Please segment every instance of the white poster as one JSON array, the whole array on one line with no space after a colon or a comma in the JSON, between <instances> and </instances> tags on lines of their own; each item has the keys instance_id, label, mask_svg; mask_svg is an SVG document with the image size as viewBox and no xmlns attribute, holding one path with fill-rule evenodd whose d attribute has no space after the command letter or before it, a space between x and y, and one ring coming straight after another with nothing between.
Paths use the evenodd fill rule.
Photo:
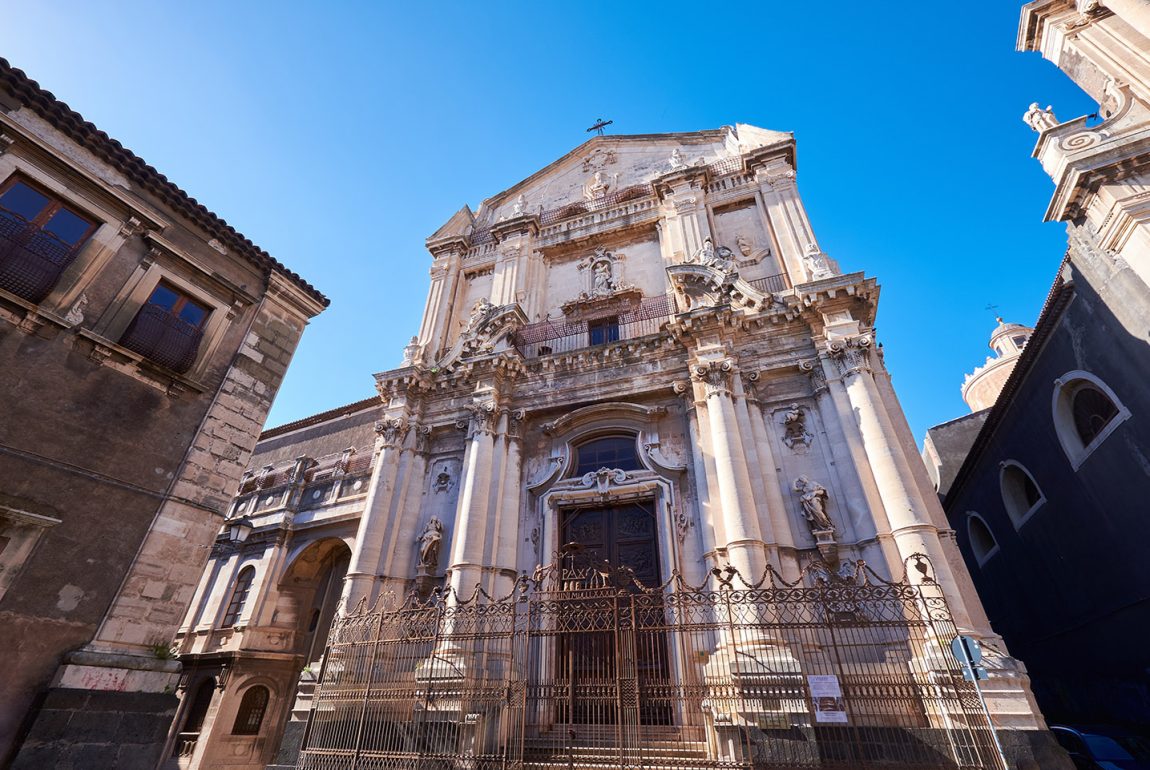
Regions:
<instances>
[{"instance_id":1,"label":"white poster","mask_svg":"<svg viewBox=\"0 0 1150 770\"><path fill-rule=\"evenodd\" d=\"M839 681L835 675L808 675L808 680L811 697L815 711L816 722L823 723L848 723L845 705Z\"/></svg>"}]
</instances>

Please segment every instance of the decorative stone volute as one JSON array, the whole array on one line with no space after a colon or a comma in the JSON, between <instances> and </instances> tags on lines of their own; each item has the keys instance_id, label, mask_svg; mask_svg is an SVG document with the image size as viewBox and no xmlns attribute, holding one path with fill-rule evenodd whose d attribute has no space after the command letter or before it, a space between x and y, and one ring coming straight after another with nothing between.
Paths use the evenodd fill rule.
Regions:
<instances>
[{"instance_id":1,"label":"decorative stone volute","mask_svg":"<svg viewBox=\"0 0 1150 770\"><path fill-rule=\"evenodd\" d=\"M827 343L827 351L838 367L841 375L845 376L871 370L869 353L872 346L872 338L868 335L861 335L856 337L840 339Z\"/></svg>"},{"instance_id":2,"label":"decorative stone volute","mask_svg":"<svg viewBox=\"0 0 1150 770\"><path fill-rule=\"evenodd\" d=\"M733 378L738 370L734 359L730 358L719 359L692 364L690 370L692 379L703 384L707 398L719 395L729 395L732 391Z\"/></svg>"},{"instance_id":3,"label":"decorative stone volute","mask_svg":"<svg viewBox=\"0 0 1150 770\"><path fill-rule=\"evenodd\" d=\"M478 400L469 404L465 408L468 416L460 419L456 423L457 428L467 431L469 439L479 435L494 435L497 425L499 410L493 400Z\"/></svg>"},{"instance_id":4,"label":"decorative stone volute","mask_svg":"<svg viewBox=\"0 0 1150 770\"><path fill-rule=\"evenodd\" d=\"M408 421L403 418L386 418L375 423L374 429L377 435L377 442L381 448L394 448L400 445L406 437L411 427Z\"/></svg>"}]
</instances>

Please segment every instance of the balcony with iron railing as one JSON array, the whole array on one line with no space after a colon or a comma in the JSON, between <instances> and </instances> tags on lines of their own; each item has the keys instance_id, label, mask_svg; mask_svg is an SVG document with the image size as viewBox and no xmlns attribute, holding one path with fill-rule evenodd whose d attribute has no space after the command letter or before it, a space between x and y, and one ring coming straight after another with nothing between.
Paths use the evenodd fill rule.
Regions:
<instances>
[{"instance_id":1,"label":"balcony with iron railing","mask_svg":"<svg viewBox=\"0 0 1150 770\"><path fill-rule=\"evenodd\" d=\"M180 373L187 372L194 363L203 334L202 329L181 319L162 306L146 302L142 307L127 329L121 341L123 346L140 354L154 362Z\"/></svg>"},{"instance_id":2,"label":"balcony with iron railing","mask_svg":"<svg viewBox=\"0 0 1150 770\"><path fill-rule=\"evenodd\" d=\"M51 233L11 212L3 211L0 215L0 288L38 305L50 293L64 271L75 257L78 248L62 241Z\"/></svg>"},{"instance_id":3,"label":"balcony with iron railing","mask_svg":"<svg viewBox=\"0 0 1150 770\"><path fill-rule=\"evenodd\" d=\"M578 350L641 337L658 333L675 311L673 300L665 294L645 299L625 310L573 322L555 321L545 321L524 326L514 334L513 345L526 358L531 359L553 354L572 352Z\"/></svg>"}]
</instances>

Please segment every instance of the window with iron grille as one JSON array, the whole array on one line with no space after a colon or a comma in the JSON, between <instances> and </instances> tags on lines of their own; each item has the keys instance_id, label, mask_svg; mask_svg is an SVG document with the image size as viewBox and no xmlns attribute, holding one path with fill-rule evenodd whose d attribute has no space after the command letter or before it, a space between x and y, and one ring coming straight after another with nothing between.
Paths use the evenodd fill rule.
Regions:
<instances>
[{"instance_id":1,"label":"window with iron grille","mask_svg":"<svg viewBox=\"0 0 1150 770\"><path fill-rule=\"evenodd\" d=\"M257 685L250 688L243 695L233 728L232 735L258 735L269 700L269 692L266 687Z\"/></svg>"},{"instance_id":2,"label":"window with iron grille","mask_svg":"<svg viewBox=\"0 0 1150 770\"><path fill-rule=\"evenodd\" d=\"M127 328L121 340L122 345L143 355L152 361L181 373L188 371L194 363L203 335L203 328L210 312L209 307L168 283L160 282Z\"/></svg>"},{"instance_id":3,"label":"window with iron grille","mask_svg":"<svg viewBox=\"0 0 1150 770\"><path fill-rule=\"evenodd\" d=\"M577 458L575 475L580 476L605 467L610 469L637 470L642 468L636 449L636 440L634 436L609 436L589 441L577 447Z\"/></svg>"},{"instance_id":4,"label":"window with iron grille","mask_svg":"<svg viewBox=\"0 0 1150 770\"><path fill-rule=\"evenodd\" d=\"M237 623L241 615L254 578L255 571L253 567L245 567L239 574L236 580L229 603L222 622L222 627L231 627Z\"/></svg>"},{"instance_id":5,"label":"window with iron grille","mask_svg":"<svg viewBox=\"0 0 1150 770\"><path fill-rule=\"evenodd\" d=\"M48 193L18 178L12 178L0 186L0 287L31 302L39 303L49 294L61 275L96 228L94 221Z\"/></svg>"}]
</instances>

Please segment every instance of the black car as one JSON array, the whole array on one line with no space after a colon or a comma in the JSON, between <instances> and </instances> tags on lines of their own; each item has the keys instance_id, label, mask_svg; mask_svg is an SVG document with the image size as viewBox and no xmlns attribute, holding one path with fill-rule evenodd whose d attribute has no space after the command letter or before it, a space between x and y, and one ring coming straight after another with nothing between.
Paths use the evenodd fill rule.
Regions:
<instances>
[{"instance_id":1,"label":"black car","mask_svg":"<svg viewBox=\"0 0 1150 770\"><path fill-rule=\"evenodd\" d=\"M1077 770L1150 770L1150 742L1146 738L1119 730L1104 728L1077 728L1065 726L1052 726L1051 730L1060 744L1070 755Z\"/></svg>"}]
</instances>

